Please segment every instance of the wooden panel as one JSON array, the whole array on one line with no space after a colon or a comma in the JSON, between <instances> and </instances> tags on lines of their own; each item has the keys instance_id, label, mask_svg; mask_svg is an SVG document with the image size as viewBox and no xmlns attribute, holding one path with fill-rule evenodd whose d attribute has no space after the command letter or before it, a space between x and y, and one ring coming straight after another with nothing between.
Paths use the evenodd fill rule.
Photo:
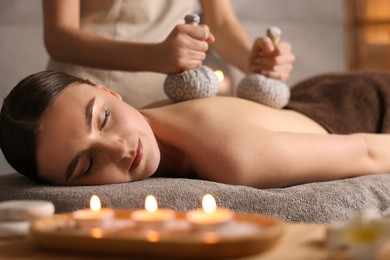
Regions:
<instances>
[{"instance_id":1,"label":"wooden panel","mask_svg":"<svg viewBox=\"0 0 390 260\"><path fill-rule=\"evenodd\" d=\"M390 0L346 0L345 2L347 22L347 44L349 64L349 69L390 69Z\"/></svg>"}]
</instances>

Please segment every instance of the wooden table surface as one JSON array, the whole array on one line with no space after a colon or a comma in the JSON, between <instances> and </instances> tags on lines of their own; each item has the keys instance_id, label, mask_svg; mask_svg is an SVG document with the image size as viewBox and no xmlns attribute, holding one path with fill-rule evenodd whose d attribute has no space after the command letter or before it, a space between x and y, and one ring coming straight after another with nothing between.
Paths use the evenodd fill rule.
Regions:
<instances>
[{"instance_id":1,"label":"wooden table surface","mask_svg":"<svg viewBox=\"0 0 390 260\"><path fill-rule=\"evenodd\" d=\"M269 260L290 259L288 260L299 259L328 259L328 254L326 246L326 225L306 224L287 224L285 227L285 231L283 235L275 246L259 255L245 258L243 259Z\"/></svg>"}]
</instances>

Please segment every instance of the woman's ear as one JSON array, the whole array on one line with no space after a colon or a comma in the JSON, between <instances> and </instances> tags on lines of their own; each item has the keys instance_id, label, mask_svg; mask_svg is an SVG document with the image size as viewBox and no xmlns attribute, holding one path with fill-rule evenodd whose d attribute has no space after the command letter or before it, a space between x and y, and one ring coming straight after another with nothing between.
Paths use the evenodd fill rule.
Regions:
<instances>
[{"instance_id":1,"label":"woman's ear","mask_svg":"<svg viewBox=\"0 0 390 260\"><path fill-rule=\"evenodd\" d=\"M120 94L102 85L96 85L96 87L105 91L118 98L121 100L122 100L122 98Z\"/></svg>"}]
</instances>

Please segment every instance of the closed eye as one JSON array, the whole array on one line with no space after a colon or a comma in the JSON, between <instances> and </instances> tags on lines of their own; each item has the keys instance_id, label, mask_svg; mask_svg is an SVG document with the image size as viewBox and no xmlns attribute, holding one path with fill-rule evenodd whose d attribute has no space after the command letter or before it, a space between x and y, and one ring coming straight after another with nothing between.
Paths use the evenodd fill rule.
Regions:
<instances>
[{"instance_id":1,"label":"closed eye","mask_svg":"<svg viewBox=\"0 0 390 260\"><path fill-rule=\"evenodd\" d=\"M108 109L107 108L104 112L104 119L100 127L100 130L103 130L105 126L106 126L110 119L111 113L112 112Z\"/></svg>"},{"instance_id":2,"label":"closed eye","mask_svg":"<svg viewBox=\"0 0 390 260\"><path fill-rule=\"evenodd\" d=\"M84 172L83 174L84 176L88 176L90 174L93 167L94 161L92 157L89 161L89 164L87 168Z\"/></svg>"},{"instance_id":3,"label":"closed eye","mask_svg":"<svg viewBox=\"0 0 390 260\"><path fill-rule=\"evenodd\" d=\"M103 130L104 128L108 123L110 119L111 113L112 112L108 109L107 108L104 112L104 119L100 127L100 130ZM82 175L87 176L91 173L92 167L93 169L94 160L92 157L89 161L88 167L87 168Z\"/></svg>"}]
</instances>

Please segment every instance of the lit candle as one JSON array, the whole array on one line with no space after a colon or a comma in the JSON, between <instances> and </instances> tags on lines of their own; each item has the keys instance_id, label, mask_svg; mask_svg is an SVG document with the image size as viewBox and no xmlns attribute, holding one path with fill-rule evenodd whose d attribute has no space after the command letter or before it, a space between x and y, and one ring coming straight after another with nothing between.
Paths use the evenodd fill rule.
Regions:
<instances>
[{"instance_id":1,"label":"lit candle","mask_svg":"<svg viewBox=\"0 0 390 260\"><path fill-rule=\"evenodd\" d=\"M157 202L154 196L150 195L148 195L145 200L145 209L141 210L137 210L133 212L132 217L133 220L141 224L157 224L166 222L170 220L174 219L175 215L174 211L169 209L159 209L158 206Z\"/></svg>"},{"instance_id":2,"label":"lit candle","mask_svg":"<svg viewBox=\"0 0 390 260\"><path fill-rule=\"evenodd\" d=\"M77 226L91 228L95 228L100 227L100 228L109 226L113 219L115 214L113 209L105 208L101 208L101 203L99 197L93 194L90 201L90 209L84 209L73 212L72 215L73 218L76 222Z\"/></svg>"},{"instance_id":3,"label":"lit candle","mask_svg":"<svg viewBox=\"0 0 390 260\"><path fill-rule=\"evenodd\" d=\"M209 194L205 194L202 200L202 208L204 209L199 209L191 211L186 216L188 221L194 225L194 227L211 227L221 225L227 223L231 221L233 217L233 213L228 209L222 208L217 207L216 202L213 196Z\"/></svg>"}]
</instances>

